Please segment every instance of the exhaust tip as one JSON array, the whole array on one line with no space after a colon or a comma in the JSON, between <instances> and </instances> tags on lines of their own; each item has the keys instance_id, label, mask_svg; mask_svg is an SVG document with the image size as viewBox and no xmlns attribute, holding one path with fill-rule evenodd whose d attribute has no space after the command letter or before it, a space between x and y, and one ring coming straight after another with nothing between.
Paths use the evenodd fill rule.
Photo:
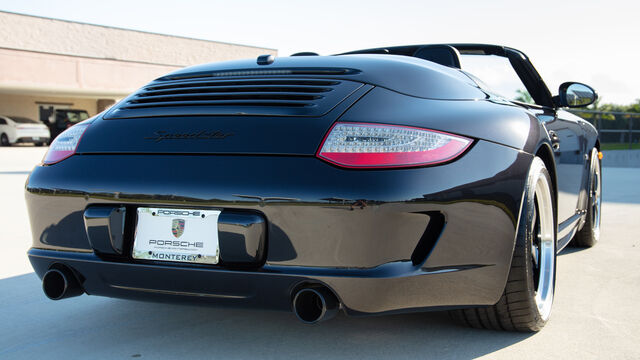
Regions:
<instances>
[{"instance_id":1,"label":"exhaust tip","mask_svg":"<svg viewBox=\"0 0 640 360\"><path fill-rule=\"evenodd\" d=\"M324 287L310 287L299 290L294 297L293 302L293 310L298 319L304 323L311 324L330 319L336 315L339 307L339 303L333 292Z\"/></svg>"},{"instance_id":2,"label":"exhaust tip","mask_svg":"<svg viewBox=\"0 0 640 360\"><path fill-rule=\"evenodd\" d=\"M48 298L52 300L57 300L82 295L84 292L70 269L65 267L63 268L58 268L47 271L43 277L42 282L43 291Z\"/></svg>"}]
</instances>

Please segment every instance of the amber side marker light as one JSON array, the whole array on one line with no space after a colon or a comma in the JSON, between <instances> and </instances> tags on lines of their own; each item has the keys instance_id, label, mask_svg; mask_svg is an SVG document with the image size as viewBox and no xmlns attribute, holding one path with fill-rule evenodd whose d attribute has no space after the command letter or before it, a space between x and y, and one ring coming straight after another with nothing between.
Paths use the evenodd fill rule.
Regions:
<instances>
[{"instance_id":1,"label":"amber side marker light","mask_svg":"<svg viewBox=\"0 0 640 360\"><path fill-rule=\"evenodd\" d=\"M602 152L598 152L598 159L601 160L603 159L603 154Z\"/></svg>"}]
</instances>

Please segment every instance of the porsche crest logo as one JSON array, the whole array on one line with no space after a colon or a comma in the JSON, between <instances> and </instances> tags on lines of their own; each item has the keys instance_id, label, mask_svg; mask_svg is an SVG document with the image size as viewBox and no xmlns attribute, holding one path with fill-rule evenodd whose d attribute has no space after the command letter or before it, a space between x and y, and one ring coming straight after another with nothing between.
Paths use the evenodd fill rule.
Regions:
<instances>
[{"instance_id":1,"label":"porsche crest logo","mask_svg":"<svg viewBox=\"0 0 640 360\"><path fill-rule=\"evenodd\" d=\"M185 220L183 219L173 219L172 224L172 234L177 238L179 238L184 232L185 224Z\"/></svg>"}]
</instances>

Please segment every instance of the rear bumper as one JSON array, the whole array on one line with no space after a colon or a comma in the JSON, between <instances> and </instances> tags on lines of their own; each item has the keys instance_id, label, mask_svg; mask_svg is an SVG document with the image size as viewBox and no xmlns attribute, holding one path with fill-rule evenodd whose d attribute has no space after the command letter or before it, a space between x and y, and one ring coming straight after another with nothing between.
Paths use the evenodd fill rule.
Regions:
<instances>
[{"instance_id":1,"label":"rear bumper","mask_svg":"<svg viewBox=\"0 0 640 360\"><path fill-rule=\"evenodd\" d=\"M18 129L16 132L15 143L28 143L43 142L47 142L50 138L50 134L48 129L41 130L37 129L29 129L25 130Z\"/></svg>"},{"instance_id":2,"label":"rear bumper","mask_svg":"<svg viewBox=\"0 0 640 360\"><path fill-rule=\"evenodd\" d=\"M53 166L35 167L26 185L26 197L34 240L30 258L40 277L55 262L74 268L89 294L119 297L170 300L197 300L233 305L289 309L292 288L304 283L320 281L334 291L349 314L367 314L427 308L493 304L499 299L508 275L525 178L532 156L498 144L478 141L463 157L452 163L433 167L389 170L350 170L340 169L312 157L273 156L155 155L75 155ZM138 206L214 208L232 211L248 211L260 214L266 221L265 252L259 262L250 266L203 266L134 261L129 254L136 218L129 218L125 226L124 251L121 256L102 256L89 241L83 216L88 207L108 205L125 207L132 216ZM430 230L434 216L443 220L440 227Z\"/></svg>"},{"instance_id":3,"label":"rear bumper","mask_svg":"<svg viewBox=\"0 0 640 360\"><path fill-rule=\"evenodd\" d=\"M105 261L91 253L78 253L31 249L28 255L33 267L40 278L55 264L64 264L73 270L78 276L85 292L90 295L94 295L139 300L196 303L208 303L223 306L249 307L287 311L291 310L291 302L295 290L311 284L323 284L334 292L348 315L363 315L418 310L433 308L452 308L470 305L485 305L495 302L494 295L485 284L477 284L477 279L495 277L497 269L492 266L456 267L429 270L414 266L409 262L389 264L366 270L351 270L345 269L265 266L254 271L215 269L189 265L137 264Z\"/></svg>"},{"instance_id":4,"label":"rear bumper","mask_svg":"<svg viewBox=\"0 0 640 360\"><path fill-rule=\"evenodd\" d=\"M20 137L16 139L15 143L46 143L49 141L49 137L44 137L29 136L25 137Z\"/></svg>"}]
</instances>

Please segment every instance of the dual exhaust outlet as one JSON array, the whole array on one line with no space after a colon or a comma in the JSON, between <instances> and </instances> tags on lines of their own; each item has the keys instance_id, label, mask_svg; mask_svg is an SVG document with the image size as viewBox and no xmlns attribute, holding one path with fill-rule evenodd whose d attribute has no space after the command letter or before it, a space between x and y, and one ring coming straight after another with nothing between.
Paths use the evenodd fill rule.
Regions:
<instances>
[{"instance_id":1,"label":"dual exhaust outlet","mask_svg":"<svg viewBox=\"0 0 640 360\"><path fill-rule=\"evenodd\" d=\"M333 318L339 310L340 304L334 293L325 286L317 285L303 288L297 291L293 297L292 305L293 311L297 318L301 321L308 324L312 324Z\"/></svg>"},{"instance_id":2,"label":"dual exhaust outlet","mask_svg":"<svg viewBox=\"0 0 640 360\"><path fill-rule=\"evenodd\" d=\"M59 300L82 295L84 291L80 285L79 281L70 268L63 266L59 266L59 267L48 270L42 278L42 287L45 294L50 300Z\"/></svg>"},{"instance_id":3,"label":"dual exhaust outlet","mask_svg":"<svg viewBox=\"0 0 640 360\"><path fill-rule=\"evenodd\" d=\"M313 285L299 290L293 295L292 305L293 311L297 318L304 323L312 324L333 318L338 312L340 304L334 293L326 287L321 285ZM59 267L48 270L43 277L42 282L42 287L45 294L50 300L59 300L79 296L85 292L71 269L65 266L59 266Z\"/></svg>"}]
</instances>

